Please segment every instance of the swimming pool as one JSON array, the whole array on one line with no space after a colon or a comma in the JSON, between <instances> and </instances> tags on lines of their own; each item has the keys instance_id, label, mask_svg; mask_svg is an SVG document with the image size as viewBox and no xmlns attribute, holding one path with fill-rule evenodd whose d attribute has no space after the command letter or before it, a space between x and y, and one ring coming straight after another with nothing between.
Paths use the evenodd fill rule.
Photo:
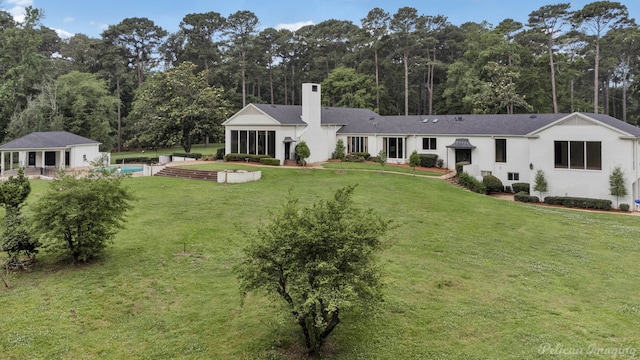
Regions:
<instances>
[{"instance_id":1,"label":"swimming pool","mask_svg":"<svg viewBox=\"0 0 640 360\"><path fill-rule=\"evenodd\" d=\"M142 172L143 170L143 166L141 165L112 165L107 167L109 170L109 172L128 173Z\"/></svg>"}]
</instances>

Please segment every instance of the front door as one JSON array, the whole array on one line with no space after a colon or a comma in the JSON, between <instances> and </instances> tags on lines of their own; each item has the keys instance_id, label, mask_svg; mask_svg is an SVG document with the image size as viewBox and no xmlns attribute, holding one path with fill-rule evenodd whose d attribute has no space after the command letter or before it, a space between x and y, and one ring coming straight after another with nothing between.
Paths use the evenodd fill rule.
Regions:
<instances>
[{"instance_id":1,"label":"front door","mask_svg":"<svg viewBox=\"0 0 640 360\"><path fill-rule=\"evenodd\" d=\"M32 166L35 167L36 165L36 153L34 152L29 152L28 155L28 166Z\"/></svg>"},{"instance_id":2,"label":"front door","mask_svg":"<svg viewBox=\"0 0 640 360\"><path fill-rule=\"evenodd\" d=\"M285 161L288 160L290 160L290 151L291 143L289 142L287 142L283 145L285 145Z\"/></svg>"},{"instance_id":3,"label":"front door","mask_svg":"<svg viewBox=\"0 0 640 360\"><path fill-rule=\"evenodd\" d=\"M471 155L472 149L456 149L455 156L455 162L457 163L465 161L471 164L472 163L472 159Z\"/></svg>"}]
</instances>

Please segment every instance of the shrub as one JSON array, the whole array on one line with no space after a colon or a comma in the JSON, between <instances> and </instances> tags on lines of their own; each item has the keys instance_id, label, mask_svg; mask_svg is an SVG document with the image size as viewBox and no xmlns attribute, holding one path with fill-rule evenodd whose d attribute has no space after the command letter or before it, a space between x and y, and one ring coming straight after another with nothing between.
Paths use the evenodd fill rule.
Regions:
<instances>
[{"instance_id":1,"label":"shrub","mask_svg":"<svg viewBox=\"0 0 640 360\"><path fill-rule=\"evenodd\" d=\"M519 192L514 195L514 199L515 201L531 203L538 203L540 199L536 196L532 196L527 193L523 191Z\"/></svg>"},{"instance_id":2,"label":"shrub","mask_svg":"<svg viewBox=\"0 0 640 360\"><path fill-rule=\"evenodd\" d=\"M487 175L483 177L483 181L482 181L485 186L488 193L491 193L502 192L504 188L500 179L493 175Z\"/></svg>"},{"instance_id":3,"label":"shrub","mask_svg":"<svg viewBox=\"0 0 640 360\"><path fill-rule=\"evenodd\" d=\"M367 152L354 152L350 154L352 155L359 156L364 158L365 161L369 161L371 159L371 155Z\"/></svg>"},{"instance_id":4,"label":"shrub","mask_svg":"<svg viewBox=\"0 0 640 360\"><path fill-rule=\"evenodd\" d=\"M553 205L559 205L568 207L592 209L609 210L612 208L612 204L611 200L589 198L561 196L549 196L544 198L544 202Z\"/></svg>"},{"instance_id":5,"label":"shrub","mask_svg":"<svg viewBox=\"0 0 640 360\"><path fill-rule=\"evenodd\" d=\"M347 162L363 162L365 161L365 157L358 155L351 153L353 154L346 155L344 161Z\"/></svg>"},{"instance_id":6,"label":"shrub","mask_svg":"<svg viewBox=\"0 0 640 360\"><path fill-rule=\"evenodd\" d=\"M259 155L249 154L235 153L231 153L224 156L224 160L229 162L238 161L246 161L259 163L261 160L259 159L266 158L272 158L268 155Z\"/></svg>"},{"instance_id":7,"label":"shrub","mask_svg":"<svg viewBox=\"0 0 640 360\"><path fill-rule=\"evenodd\" d=\"M198 159L202 158L202 154L200 153L173 153L172 156L180 157L191 158L198 160Z\"/></svg>"},{"instance_id":8,"label":"shrub","mask_svg":"<svg viewBox=\"0 0 640 360\"><path fill-rule=\"evenodd\" d=\"M438 159L436 163L436 165L438 168L442 168L444 164L444 160L442 159Z\"/></svg>"},{"instance_id":9,"label":"shrub","mask_svg":"<svg viewBox=\"0 0 640 360\"><path fill-rule=\"evenodd\" d=\"M522 192L526 192L528 195L530 192L530 184L528 183L514 183L510 186L512 186L513 192L517 193Z\"/></svg>"},{"instance_id":10,"label":"shrub","mask_svg":"<svg viewBox=\"0 0 640 360\"><path fill-rule=\"evenodd\" d=\"M628 212L630 209L630 205L625 203L621 203L619 206L619 208L621 211Z\"/></svg>"},{"instance_id":11,"label":"shrub","mask_svg":"<svg viewBox=\"0 0 640 360\"><path fill-rule=\"evenodd\" d=\"M221 160L225 159L224 158L225 152L225 148L218 148L216 152L216 159Z\"/></svg>"},{"instance_id":12,"label":"shrub","mask_svg":"<svg viewBox=\"0 0 640 360\"><path fill-rule=\"evenodd\" d=\"M487 190L485 184L479 181L474 177L464 172L459 175L458 183L462 186L474 192L482 194L487 194Z\"/></svg>"},{"instance_id":13,"label":"shrub","mask_svg":"<svg viewBox=\"0 0 640 360\"><path fill-rule=\"evenodd\" d=\"M420 166L423 167L436 167L436 164L438 160L438 155L436 154L420 154Z\"/></svg>"},{"instance_id":14,"label":"shrub","mask_svg":"<svg viewBox=\"0 0 640 360\"><path fill-rule=\"evenodd\" d=\"M345 159L346 153L345 155L346 150L343 139L338 139L336 143L335 149L333 153L332 154L332 159L343 160Z\"/></svg>"},{"instance_id":15,"label":"shrub","mask_svg":"<svg viewBox=\"0 0 640 360\"><path fill-rule=\"evenodd\" d=\"M276 158L266 157L264 158L260 158L259 162L265 165L272 165L276 166L280 165L280 160Z\"/></svg>"},{"instance_id":16,"label":"shrub","mask_svg":"<svg viewBox=\"0 0 640 360\"><path fill-rule=\"evenodd\" d=\"M469 165L470 163L466 161L462 161L464 162L459 162L455 164L456 175L457 174L459 175L463 173L463 168L465 165Z\"/></svg>"},{"instance_id":17,"label":"shrub","mask_svg":"<svg viewBox=\"0 0 640 360\"><path fill-rule=\"evenodd\" d=\"M128 158L125 158L117 160L117 164L133 164L133 163L137 164L142 163L146 164L155 163L159 162L159 157L132 157Z\"/></svg>"}]
</instances>

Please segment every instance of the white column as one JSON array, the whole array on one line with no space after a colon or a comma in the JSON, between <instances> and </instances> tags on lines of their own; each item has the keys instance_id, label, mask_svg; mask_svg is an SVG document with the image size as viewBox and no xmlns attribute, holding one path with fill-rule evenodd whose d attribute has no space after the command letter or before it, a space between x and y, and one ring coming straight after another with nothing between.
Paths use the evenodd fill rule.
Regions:
<instances>
[{"instance_id":1,"label":"white column","mask_svg":"<svg viewBox=\"0 0 640 360\"><path fill-rule=\"evenodd\" d=\"M60 169L64 169L65 167L65 151L64 149L60 151L60 163L59 167Z\"/></svg>"},{"instance_id":2,"label":"white column","mask_svg":"<svg viewBox=\"0 0 640 360\"><path fill-rule=\"evenodd\" d=\"M15 153L11 152L10 153L10 170L13 170L13 154Z\"/></svg>"}]
</instances>

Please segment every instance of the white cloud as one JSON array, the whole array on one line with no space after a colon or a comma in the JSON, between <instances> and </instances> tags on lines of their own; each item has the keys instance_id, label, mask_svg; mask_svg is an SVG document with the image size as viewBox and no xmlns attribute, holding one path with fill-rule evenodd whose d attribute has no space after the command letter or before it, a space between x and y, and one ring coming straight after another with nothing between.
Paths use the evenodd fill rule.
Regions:
<instances>
[{"instance_id":1,"label":"white cloud","mask_svg":"<svg viewBox=\"0 0 640 360\"><path fill-rule=\"evenodd\" d=\"M53 30L57 33L59 37L63 39L67 39L73 36L75 34L62 29L53 28Z\"/></svg>"},{"instance_id":2,"label":"white cloud","mask_svg":"<svg viewBox=\"0 0 640 360\"><path fill-rule=\"evenodd\" d=\"M274 27L278 30L282 29L286 29L291 31L295 31L301 28L302 27L309 25L313 25L313 21L309 20L305 21L287 24L279 24Z\"/></svg>"},{"instance_id":3,"label":"white cloud","mask_svg":"<svg viewBox=\"0 0 640 360\"><path fill-rule=\"evenodd\" d=\"M67 23L74 22L75 20L75 18L73 17L65 17L63 20L63 22Z\"/></svg>"},{"instance_id":4,"label":"white cloud","mask_svg":"<svg viewBox=\"0 0 640 360\"><path fill-rule=\"evenodd\" d=\"M8 11L12 16L15 21L20 22L24 22L25 15L24 11L27 6L33 6L33 0L7 0L7 4L14 5Z\"/></svg>"}]
</instances>

